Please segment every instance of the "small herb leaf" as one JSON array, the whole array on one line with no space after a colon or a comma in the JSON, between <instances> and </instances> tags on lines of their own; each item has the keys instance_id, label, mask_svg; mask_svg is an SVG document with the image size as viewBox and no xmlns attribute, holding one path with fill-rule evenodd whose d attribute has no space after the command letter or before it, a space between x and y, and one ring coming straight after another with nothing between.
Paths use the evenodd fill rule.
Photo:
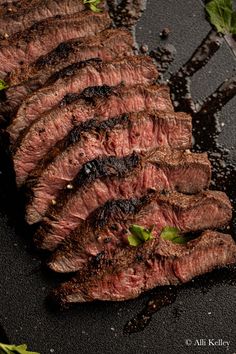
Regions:
<instances>
[{"instance_id":1,"label":"small herb leaf","mask_svg":"<svg viewBox=\"0 0 236 354\"><path fill-rule=\"evenodd\" d=\"M33 352L27 351L27 346L28 345L24 344L18 346L14 345L11 345L0 343L0 349L3 351L0 351L1 353L8 354L40 354L36 352Z\"/></svg>"},{"instance_id":2,"label":"small herb leaf","mask_svg":"<svg viewBox=\"0 0 236 354\"><path fill-rule=\"evenodd\" d=\"M101 2L101 0L83 0L83 3L88 5L91 11L94 11L92 12L98 13L102 11L102 9L96 6L99 5Z\"/></svg>"},{"instance_id":3,"label":"small herb leaf","mask_svg":"<svg viewBox=\"0 0 236 354\"><path fill-rule=\"evenodd\" d=\"M152 234L153 226L151 229L147 229L141 226L135 224L130 226L129 230L131 233L132 234L128 236L128 241L131 246L138 246L147 241L152 239L153 238Z\"/></svg>"},{"instance_id":4,"label":"small herb leaf","mask_svg":"<svg viewBox=\"0 0 236 354\"><path fill-rule=\"evenodd\" d=\"M189 238L185 236L181 235L179 230L177 227L173 227L167 226L168 227L164 227L162 231L160 236L165 240L168 240L174 242L172 243L184 244L188 242L189 240Z\"/></svg>"},{"instance_id":5,"label":"small herb leaf","mask_svg":"<svg viewBox=\"0 0 236 354\"><path fill-rule=\"evenodd\" d=\"M133 235L129 235L128 237L128 241L130 246L134 246L136 247L140 245L141 243L142 245L142 241L137 237Z\"/></svg>"},{"instance_id":6,"label":"small herb leaf","mask_svg":"<svg viewBox=\"0 0 236 354\"><path fill-rule=\"evenodd\" d=\"M5 89L9 87L8 86L4 80L0 80L0 91Z\"/></svg>"},{"instance_id":7,"label":"small herb leaf","mask_svg":"<svg viewBox=\"0 0 236 354\"><path fill-rule=\"evenodd\" d=\"M218 32L225 34L227 33L236 34L236 11L233 10L232 1L233 0L212 0L206 4L206 12L208 13L211 24L215 26Z\"/></svg>"},{"instance_id":8,"label":"small herb leaf","mask_svg":"<svg viewBox=\"0 0 236 354\"><path fill-rule=\"evenodd\" d=\"M172 241L174 238L179 237L179 229L177 227L173 227L167 226L165 227L164 227L161 233L161 236L163 239Z\"/></svg>"}]
</instances>

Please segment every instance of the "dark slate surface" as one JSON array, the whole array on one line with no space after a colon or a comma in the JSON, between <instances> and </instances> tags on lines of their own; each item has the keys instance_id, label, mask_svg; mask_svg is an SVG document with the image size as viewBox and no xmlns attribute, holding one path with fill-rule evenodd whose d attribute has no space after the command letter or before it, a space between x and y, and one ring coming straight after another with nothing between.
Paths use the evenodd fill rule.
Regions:
<instances>
[{"instance_id":1,"label":"dark slate surface","mask_svg":"<svg viewBox=\"0 0 236 354\"><path fill-rule=\"evenodd\" d=\"M171 305L162 309L154 315L150 324L143 332L131 335L123 335L123 326L144 307L149 298L159 291L158 289L136 300L123 303L99 303L80 305L65 312L58 312L47 307L44 302L45 296L58 281L44 271L36 270L41 261L29 250L28 233L17 226L16 220L21 218L11 181L4 169L3 160L0 160L1 177L0 222L1 250L0 267L1 271L0 290L0 302L1 306L0 321L11 343L28 343L30 348L43 354L54 353L58 354L97 353L101 354L122 353L144 353L175 354L196 353L236 353L236 319L235 282L235 271L219 271L208 277L201 278L185 286L178 292L176 301ZM160 43L159 32L165 27L170 27L172 31L168 42L174 44L177 50L177 56L172 71L178 69L181 64L185 62L210 29L209 25L205 19L201 2L196 0L149 0L147 10L136 28L138 43L146 42L152 49ZM195 97L204 97L235 71L235 59L228 47L224 45L206 68L193 79L193 92ZM229 159L235 157L236 134L235 115L235 98L224 109L220 119L225 123L219 139L224 145L233 147ZM214 346L194 341L207 338L230 341L228 352L224 346ZM186 345L186 339L193 341L191 346ZM0 331L3 342L5 333ZM7 205L9 210L8 216L6 216Z\"/></svg>"}]
</instances>

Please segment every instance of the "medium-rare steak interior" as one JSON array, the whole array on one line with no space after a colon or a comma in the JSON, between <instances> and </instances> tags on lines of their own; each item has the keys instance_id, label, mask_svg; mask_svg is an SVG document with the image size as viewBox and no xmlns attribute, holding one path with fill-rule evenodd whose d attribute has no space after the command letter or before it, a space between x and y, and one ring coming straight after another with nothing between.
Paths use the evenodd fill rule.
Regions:
<instances>
[{"instance_id":1,"label":"medium-rare steak interior","mask_svg":"<svg viewBox=\"0 0 236 354\"><path fill-rule=\"evenodd\" d=\"M83 61L101 59L104 63L133 54L133 39L131 35L127 30L121 29L108 29L98 33L93 36L87 36L83 38L78 38L62 43L56 48L29 65L23 65L9 74L6 79L9 87L6 91L6 100L1 103L0 108L0 112L12 115L17 108L27 96L41 87L50 85L57 80L66 76L74 69L78 69L84 65ZM73 67L69 66L74 63ZM26 101L24 104L27 105Z\"/></svg>"},{"instance_id":2,"label":"medium-rare steak interior","mask_svg":"<svg viewBox=\"0 0 236 354\"><path fill-rule=\"evenodd\" d=\"M17 184L22 185L30 172L35 168L37 164L57 142L61 140L76 126L90 119L96 118L101 121L126 113L141 111L147 109L156 109L162 111L174 110L169 96L169 89L165 86L144 86L138 85L133 88L128 88L134 85L134 78L126 76L130 81L127 87L122 85L117 87L103 86L94 87L95 89L91 88L80 94L73 94L68 95L54 108L37 119L35 124L29 125L29 128L24 131L21 141L17 140L16 149L13 158ZM140 76L140 81L148 81L141 71ZM123 71L118 77L119 83L122 79ZM112 79L116 81L117 77ZM93 98L96 94L97 98Z\"/></svg>"},{"instance_id":3,"label":"medium-rare steak interior","mask_svg":"<svg viewBox=\"0 0 236 354\"><path fill-rule=\"evenodd\" d=\"M211 191L203 192L196 195L186 195L175 192L165 194L161 194L152 191L139 198L134 198L126 200L109 201L103 206L91 213L86 222L82 224L66 238L64 243L55 251L49 264L50 268L58 272L72 272L80 269L86 266L90 258L106 251L112 256L119 249L125 248L128 244L129 229L131 225L140 225L147 230L153 229L153 237L156 239L164 227L169 226L176 227L183 233L207 229L210 227L215 228L225 225L231 220L232 214L232 209L229 200L225 194L221 192Z\"/></svg>"},{"instance_id":4,"label":"medium-rare steak interior","mask_svg":"<svg viewBox=\"0 0 236 354\"><path fill-rule=\"evenodd\" d=\"M80 223L88 217L91 212L108 201L122 198L126 199L135 196L140 196L150 189L160 191L168 191L177 190L184 193L196 193L201 191L209 186L211 173L210 164L206 154L193 154L164 148L160 149L149 150L146 152L134 153L123 158L119 158L111 157L96 159L85 164L73 181L64 190L60 195L55 205L50 208L41 226L35 235L35 241L40 248L52 250L56 248L60 242L64 240Z\"/></svg>"},{"instance_id":5,"label":"medium-rare steak interior","mask_svg":"<svg viewBox=\"0 0 236 354\"><path fill-rule=\"evenodd\" d=\"M0 36L3 38L7 38L11 35L32 26L35 23L47 18L53 17L59 15L67 15L79 12L85 9L85 6L82 1L74 0L34 0L27 3L27 6L23 6L15 11L13 7L10 7L11 11L7 11L0 14L1 27L0 30Z\"/></svg>"},{"instance_id":6,"label":"medium-rare steak interior","mask_svg":"<svg viewBox=\"0 0 236 354\"><path fill-rule=\"evenodd\" d=\"M3 78L11 71L23 64L31 63L54 48L61 42L74 38L83 37L94 34L109 27L111 24L111 20L106 12L98 13L93 13L89 11L85 11L84 13L81 12L66 16L58 16L46 19L36 23L32 26L22 32L18 32L7 39L0 41L0 58L1 66L0 77Z\"/></svg>"},{"instance_id":7,"label":"medium-rare steak interior","mask_svg":"<svg viewBox=\"0 0 236 354\"><path fill-rule=\"evenodd\" d=\"M129 56L123 59L117 59L110 63L103 63L99 60L91 60L81 65L70 66L67 72L64 71L63 76L57 80L54 84L37 91L27 99L24 102L18 111L8 130L13 141L14 141L24 128L26 128L36 120L43 112L48 111L59 103L67 94L76 93L80 93L89 86L104 86L102 85L115 86L123 82L126 86L130 86L138 84L149 84L154 83L158 76L156 67L150 58L133 56Z\"/></svg>"},{"instance_id":8,"label":"medium-rare steak interior","mask_svg":"<svg viewBox=\"0 0 236 354\"><path fill-rule=\"evenodd\" d=\"M71 280L63 284L53 292L52 296L63 305L78 302L84 302L97 300L108 301L120 301L134 298L138 296L143 292L161 285L175 285L187 282L196 276L212 271L215 268L235 263L236 261L236 246L234 241L231 236L213 231L207 230L201 236L185 245L173 245L171 241L164 241L160 239L156 239L148 242L142 247L131 247L117 252L113 259L107 262L104 254L97 261L97 270L93 268L88 271L79 273ZM104 264L102 267L99 263Z\"/></svg>"},{"instance_id":9,"label":"medium-rare steak interior","mask_svg":"<svg viewBox=\"0 0 236 354\"><path fill-rule=\"evenodd\" d=\"M121 157L131 153L136 150L146 149L164 146L183 150L183 149L191 147L191 117L185 113L165 112L149 110L145 110L138 113L127 114L106 120L102 122L92 121L88 121L83 125L73 129L68 136L58 144L32 173L28 180L28 184L30 197L29 204L26 208L26 216L28 223L32 224L39 221L52 202L57 198L58 192L62 189L72 180L73 180L83 165L89 161L101 156L117 156Z\"/></svg>"},{"instance_id":10,"label":"medium-rare steak interior","mask_svg":"<svg viewBox=\"0 0 236 354\"><path fill-rule=\"evenodd\" d=\"M178 107L176 112L173 106L168 85L159 83L157 65L147 53L141 56L130 30L115 27L118 20L110 17L106 3L101 4L80 0L24 0L14 1L0 0L0 76L2 88L6 87L0 98L0 115L5 121L17 184L25 198L25 218L28 224L35 224L33 240L37 248L51 252L46 265L52 270L61 273L76 272L72 279L58 287L53 293L53 297L62 304L98 300L109 300L116 301L134 298L143 292L159 285L180 284L215 268L236 262L236 245L232 238L214 230L227 226L232 218L232 208L228 197L222 192L208 190L211 177L211 166L206 154L192 153L192 117ZM130 22L135 15L129 12Z\"/></svg>"}]
</instances>

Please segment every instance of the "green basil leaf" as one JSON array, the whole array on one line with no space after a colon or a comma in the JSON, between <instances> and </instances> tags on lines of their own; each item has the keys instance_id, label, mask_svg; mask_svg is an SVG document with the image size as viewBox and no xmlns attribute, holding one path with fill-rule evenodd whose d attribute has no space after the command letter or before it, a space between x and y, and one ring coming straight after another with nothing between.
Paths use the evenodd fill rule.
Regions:
<instances>
[{"instance_id":1,"label":"green basil leaf","mask_svg":"<svg viewBox=\"0 0 236 354\"><path fill-rule=\"evenodd\" d=\"M129 235L128 238L129 245L132 246L136 247L140 245L141 243L142 245L142 241L137 237L133 235Z\"/></svg>"},{"instance_id":2,"label":"green basil leaf","mask_svg":"<svg viewBox=\"0 0 236 354\"><path fill-rule=\"evenodd\" d=\"M90 8L93 12L98 13L102 11L102 9L96 7L96 5L92 4L90 4Z\"/></svg>"},{"instance_id":3,"label":"green basil leaf","mask_svg":"<svg viewBox=\"0 0 236 354\"><path fill-rule=\"evenodd\" d=\"M0 80L0 91L5 89L9 87L4 80Z\"/></svg>"},{"instance_id":4,"label":"green basil leaf","mask_svg":"<svg viewBox=\"0 0 236 354\"><path fill-rule=\"evenodd\" d=\"M186 244L189 240L190 239L184 236L180 236L175 238L171 241L174 243L179 244Z\"/></svg>"},{"instance_id":5,"label":"green basil leaf","mask_svg":"<svg viewBox=\"0 0 236 354\"><path fill-rule=\"evenodd\" d=\"M98 13L102 11L102 9L98 8L97 5L99 5L101 2L101 0L83 0L83 3L89 5L89 7L91 10L92 11L96 13Z\"/></svg>"},{"instance_id":6,"label":"green basil leaf","mask_svg":"<svg viewBox=\"0 0 236 354\"><path fill-rule=\"evenodd\" d=\"M153 227L149 230L139 225L132 224L129 228L130 233L131 231L131 235L128 236L128 241L131 246L137 246L147 241L152 239L152 233Z\"/></svg>"},{"instance_id":7,"label":"green basil leaf","mask_svg":"<svg viewBox=\"0 0 236 354\"><path fill-rule=\"evenodd\" d=\"M1 353L10 354L14 354L18 353L19 354L41 354L37 352L33 352L27 351L27 346L28 345L24 344L17 346L15 345L11 345L0 343L0 349L2 350Z\"/></svg>"},{"instance_id":8,"label":"green basil leaf","mask_svg":"<svg viewBox=\"0 0 236 354\"><path fill-rule=\"evenodd\" d=\"M179 229L176 227L166 226L168 227L164 227L160 235L164 240L168 240L174 243L181 244L185 244L190 240L189 237L181 235Z\"/></svg>"},{"instance_id":9,"label":"green basil leaf","mask_svg":"<svg viewBox=\"0 0 236 354\"><path fill-rule=\"evenodd\" d=\"M211 1L207 3L205 8L210 20L211 24L215 26L218 32L225 34L228 33L235 34L236 32L236 13L233 9L232 2L232 0L211 0Z\"/></svg>"},{"instance_id":10,"label":"green basil leaf","mask_svg":"<svg viewBox=\"0 0 236 354\"><path fill-rule=\"evenodd\" d=\"M177 238L178 236L179 238L179 229L176 227L167 226L162 229L161 236L163 239L173 241L173 239Z\"/></svg>"}]
</instances>

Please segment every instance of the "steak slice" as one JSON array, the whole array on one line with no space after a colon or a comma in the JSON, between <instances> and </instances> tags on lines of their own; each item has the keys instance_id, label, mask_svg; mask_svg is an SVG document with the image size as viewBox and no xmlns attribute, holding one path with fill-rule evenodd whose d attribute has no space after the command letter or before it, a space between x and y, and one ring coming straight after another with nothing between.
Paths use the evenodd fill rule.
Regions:
<instances>
[{"instance_id":1,"label":"steak slice","mask_svg":"<svg viewBox=\"0 0 236 354\"><path fill-rule=\"evenodd\" d=\"M154 189L160 192L164 190L170 191L177 190L184 193L196 193L201 191L209 186L211 174L211 166L206 154L194 154L164 148L138 153L134 153L123 158L110 157L97 159L85 164L77 176L59 196L55 206L51 207L35 236L36 243L40 248L52 250L74 230L84 220L88 217L91 212L108 201L114 199L138 197L145 193L149 189Z\"/></svg>"},{"instance_id":2,"label":"steak slice","mask_svg":"<svg viewBox=\"0 0 236 354\"><path fill-rule=\"evenodd\" d=\"M57 16L39 22L22 32L17 33L13 35L6 40L1 40L0 45L1 76L5 77L8 72L10 72L21 65L31 63L41 56L47 53L57 46L58 44L70 39L75 38L83 37L94 34L103 30L111 25L111 20L107 12L98 13L94 13L91 11L84 11L75 14L64 16Z\"/></svg>"},{"instance_id":3,"label":"steak slice","mask_svg":"<svg viewBox=\"0 0 236 354\"><path fill-rule=\"evenodd\" d=\"M89 121L83 125L73 129L70 134L55 147L35 170L28 181L28 186L31 191L29 204L26 209L26 216L27 222L31 224L39 221L42 217L48 208L56 198L60 190L64 188L69 182L74 179L81 168L85 163L100 156L115 156L122 157L131 153L135 150L143 150L163 146L181 149L189 148L191 145L192 132L191 117L184 113L149 111L151 110L122 116L105 121L101 123L95 120Z\"/></svg>"},{"instance_id":4,"label":"steak slice","mask_svg":"<svg viewBox=\"0 0 236 354\"><path fill-rule=\"evenodd\" d=\"M74 0L34 0L25 7L21 8L16 11L10 7L12 11L9 11L9 6L7 11L3 14L0 13L1 23L0 36L5 39L7 33L7 37L17 32L23 31L31 26L35 23L48 18L53 17L57 15L66 15L75 13L84 10L85 6L82 1Z\"/></svg>"},{"instance_id":5,"label":"steak slice","mask_svg":"<svg viewBox=\"0 0 236 354\"><path fill-rule=\"evenodd\" d=\"M35 121L37 117L44 112L49 110L55 106L69 93L80 93L86 88L91 86L108 85L117 85L123 82L128 86L136 84L149 84L154 83L158 76L157 69L152 60L152 59L146 56L134 56L116 60L111 63L103 63L100 61L89 61L81 66L81 63L77 63L69 67L61 73L58 73L59 79L53 84L41 89L24 101L19 109L15 118L8 129L13 142L19 136L20 132L26 128Z\"/></svg>"},{"instance_id":6,"label":"steak slice","mask_svg":"<svg viewBox=\"0 0 236 354\"><path fill-rule=\"evenodd\" d=\"M211 271L216 268L236 263L236 246L234 241L231 236L217 232L206 230L201 236L194 240L190 241L185 245L175 245L170 241L165 241L160 238L146 243L138 247L127 247L123 250L119 251L109 263L105 262L105 266L97 270L92 268L89 273L80 272L73 279L61 285L60 287L53 291L53 295L58 302L63 305L79 302L84 302L96 300L111 301L120 301L135 298L144 292L157 286L182 284L187 282L195 277Z\"/></svg>"},{"instance_id":7,"label":"steak slice","mask_svg":"<svg viewBox=\"0 0 236 354\"><path fill-rule=\"evenodd\" d=\"M14 165L16 176L17 184L22 185L30 172L35 168L37 164L57 142L64 138L74 127L88 120L96 117L101 121L123 113L140 111L150 107L163 111L172 109L172 106L169 95L169 90L167 86L154 86L136 86L132 88L122 86L114 88L107 86L101 86L87 89L83 94L88 96L87 100L81 100L79 94L71 94L54 109L43 115L26 131L22 140L17 145L18 147L13 157ZM145 75L142 67L134 66L132 76L129 70L117 71L116 75L110 76L110 84L117 84L125 79L128 86L135 85L136 82L142 82L146 83L149 81ZM100 96L97 99L93 98L94 94Z\"/></svg>"},{"instance_id":8,"label":"steak slice","mask_svg":"<svg viewBox=\"0 0 236 354\"><path fill-rule=\"evenodd\" d=\"M168 195L164 195L152 192L140 198L135 198L127 200L120 200L107 202L103 207L99 208L92 213L84 224L74 231L67 237L58 250L53 253L52 259L49 264L51 269L58 272L67 272L76 271L84 267L88 262L91 256L96 256L102 252L107 251L111 258L117 250L127 247L129 234L128 229L133 224L140 225L148 229L153 228L153 238L158 237L163 227L168 226L176 227L183 233L219 227L223 226L229 222L232 216L232 208L228 198L223 192L208 191L195 195L186 195L175 192Z\"/></svg>"},{"instance_id":9,"label":"steak slice","mask_svg":"<svg viewBox=\"0 0 236 354\"><path fill-rule=\"evenodd\" d=\"M94 58L99 58L104 62L108 62L118 58L122 58L126 55L131 55L133 51L133 39L131 35L128 31L121 29L107 29L95 35L83 38L70 40L62 43L55 49L51 52L41 57L35 62L17 69L10 74L6 81L10 87L6 90L6 94L7 100L0 105L0 111L8 115L12 115L23 100L27 96L38 89L46 85L52 84L58 79L69 75L70 70L78 69L84 65L83 61ZM73 67L67 65L74 63Z\"/></svg>"}]
</instances>

